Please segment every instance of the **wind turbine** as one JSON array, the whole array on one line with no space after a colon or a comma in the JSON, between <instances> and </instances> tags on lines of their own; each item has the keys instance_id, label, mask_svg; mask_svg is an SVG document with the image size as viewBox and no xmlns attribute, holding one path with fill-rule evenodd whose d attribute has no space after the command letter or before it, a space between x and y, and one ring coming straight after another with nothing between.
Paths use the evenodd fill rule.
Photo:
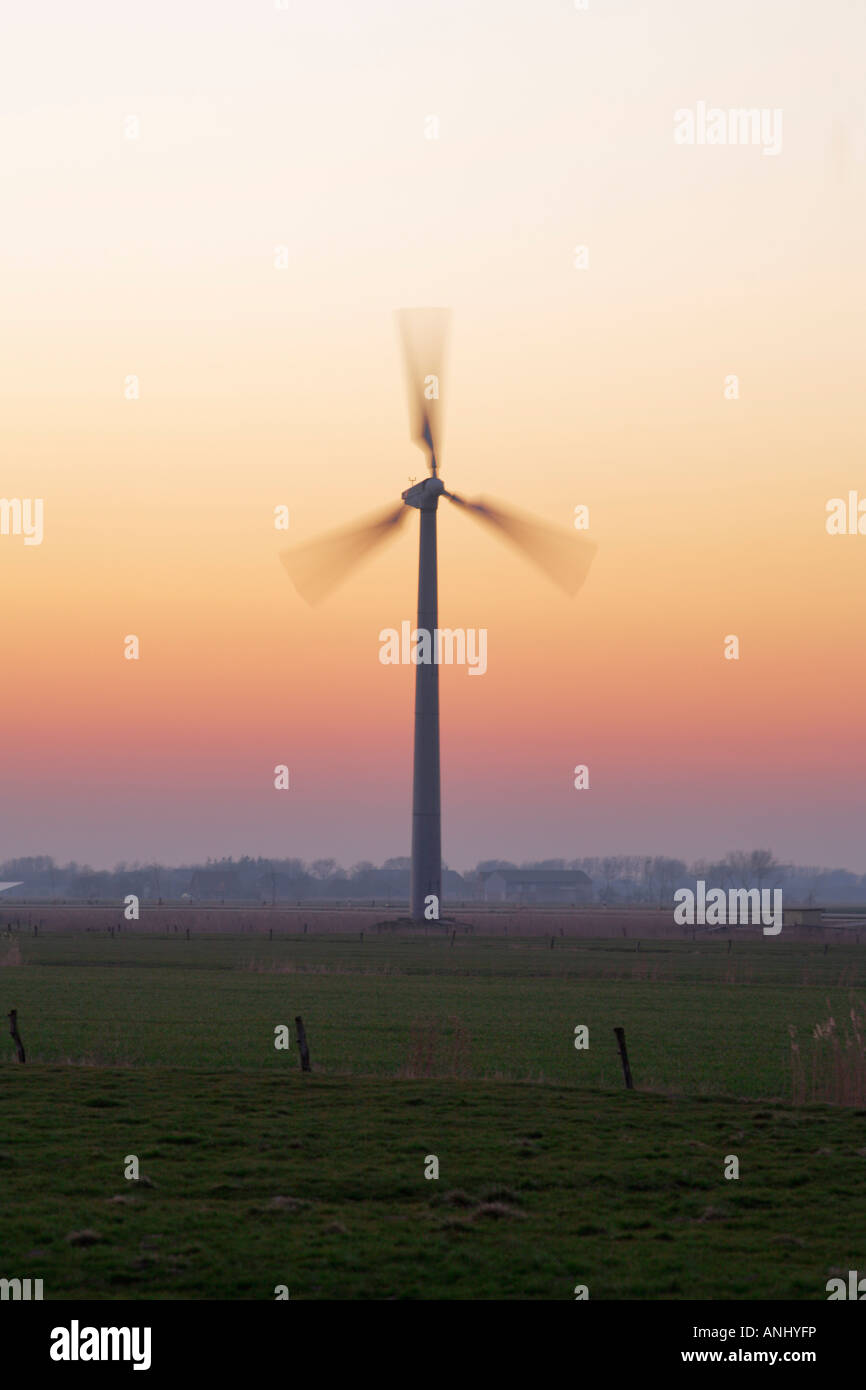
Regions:
<instances>
[{"instance_id":1,"label":"wind turbine","mask_svg":"<svg viewBox=\"0 0 866 1390\"><path fill-rule=\"evenodd\" d=\"M585 580L597 546L592 543L481 499L470 502L447 490L439 474L441 455L441 410L439 392L450 313L444 309L411 309L398 312L407 375L411 438L426 454L430 475L402 493L402 505L289 551L280 557L302 598L313 604L328 596L372 550L394 535L412 507L420 512L417 628L429 632L433 660L416 664L410 910L414 921L425 921L425 905L434 897L436 918L441 904L441 824L438 669L435 631L438 627L437 516L439 499L443 496L516 546L569 595L576 593Z\"/></svg>"}]
</instances>

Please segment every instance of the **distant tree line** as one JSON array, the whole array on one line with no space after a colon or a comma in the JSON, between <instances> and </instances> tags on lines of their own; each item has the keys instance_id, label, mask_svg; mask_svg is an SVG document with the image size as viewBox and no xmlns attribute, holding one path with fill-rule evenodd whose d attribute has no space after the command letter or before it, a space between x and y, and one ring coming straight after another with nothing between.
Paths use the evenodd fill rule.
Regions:
<instances>
[{"instance_id":1,"label":"distant tree line","mask_svg":"<svg viewBox=\"0 0 866 1390\"><path fill-rule=\"evenodd\" d=\"M71 862L60 866L49 855L10 859L0 865L0 881L21 881L21 887L11 891L9 896L74 902L115 901L134 893L144 902L191 900L283 903L316 899L346 901L402 899L408 895L410 862L406 857L386 859L380 867L364 860L347 869L329 857L308 862L295 858L231 857L169 867L154 863L120 863L111 871ZM675 858L631 855L531 861L484 860L462 874L446 867L443 871L443 897L452 900L484 900L484 873L498 869L545 870L583 870L593 882L593 902L610 905L645 905L663 907L672 904L674 892L702 878L709 887L783 888L787 902L800 905L866 903L866 877L843 869L782 864L768 850L732 851L718 861L699 860L690 864Z\"/></svg>"}]
</instances>

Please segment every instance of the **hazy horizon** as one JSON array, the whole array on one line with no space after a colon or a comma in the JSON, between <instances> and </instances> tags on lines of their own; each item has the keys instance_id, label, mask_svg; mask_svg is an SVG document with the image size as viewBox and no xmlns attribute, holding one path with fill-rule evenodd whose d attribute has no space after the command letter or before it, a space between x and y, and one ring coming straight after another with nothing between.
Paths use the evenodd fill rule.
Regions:
<instances>
[{"instance_id":1,"label":"hazy horizon","mask_svg":"<svg viewBox=\"0 0 866 1390\"><path fill-rule=\"evenodd\" d=\"M377 861L367 860L339 861L332 854L308 858L291 854L265 855L246 851L241 854L190 856L172 861L121 859L109 865L71 859L65 863L49 854L24 854L0 859L0 868L19 861L47 859L52 861L54 869L62 870L74 865L77 869L109 874L154 869L174 872L192 867L218 866L223 863L241 864L245 860L254 863L272 864L301 863L307 872L317 864L333 861L336 873L351 873L361 866L370 866L377 872L395 866L408 870L411 860L409 854L384 856ZM608 855L550 855L534 857L515 855L483 856L473 863L455 864L443 859L443 870L461 875L475 873L482 864L512 864L518 868L529 868L558 863L581 866L591 860L600 864L606 860L633 867L659 860L685 864L687 872L703 866L716 868L723 865L728 855L739 851L729 850L723 854L689 857L673 854L655 856L632 851L612 852ZM865 876L863 872L835 863L782 861L772 856L776 871L803 875L815 871Z\"/></svg>"},{"instance_id":2,"label":"hazy horizon","mask_svg":"<svg viewBox=\"0 0 866 1390\"><path fill-rule=\"evenodd\" d=\"M37 843L78 862L216 857L246 842L264 853L361 860L410 849L413 669L379 662L379 632L414 620L418 518L317 610L304 606L277 560L281 551L392 503L425 466L411 442L394 310L409 305L450 305L453 326L443 391L445 484L468 497L491 495L572 533L575 506L588 506L597 556L575 601L451 506L439 512L440 624L487 632L487 672L447 666L440 675L444 859L599 855L624 842L689 859L770 842L782 860L865 866L865 537L826 533L827 500L866 490L862 433L864 137L862 71L866 10L833 0L817 15L803 0L697 8L691 3L526 6L513 0L412 8L391 0L317 7L89 4L10 13L0 121L7 263L2 393L5 498L44 499L43 543L0 534L4 742L0 856L22 855ZM677 144L675 113L701 104L782 111L780 150ZM574 766L589 766L590 790L574 790ZM140 660L123 659L126 635L140 638ZM290 768L290 790L274 790L275 766ZM722 655L727 635L739 636L739 661ZM289 531L274 530L279 505L289 508Z\"/></svg>"}]
</instances>

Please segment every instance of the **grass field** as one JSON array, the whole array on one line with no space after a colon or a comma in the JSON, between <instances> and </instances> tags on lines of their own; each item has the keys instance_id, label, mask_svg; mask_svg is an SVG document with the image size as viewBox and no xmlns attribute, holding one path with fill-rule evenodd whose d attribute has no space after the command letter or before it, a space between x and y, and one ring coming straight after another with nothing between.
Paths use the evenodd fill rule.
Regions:
<instances>
[{"instance_id":1,"label":"grass field","mask_svg":"<svg viewBox=\"0 0 866 1390\"><path fill-rule=\"evenodd\" d=\"M46 1298L273 1298L275 1285L287 1284L292 1298L573 1298L575 1284L587 1284L591 1298L824 1299L827 1278L864 1266L866 1105L792 1104L791 1027L810 1081L814 1026L834 1016L840 1029L866 992L866 955L857 946L772 940L632 941L526 938L381 935L284 938L137 936L132 925L118 935L23 935L0 943L3 1012L16 1007L28 1064L19 1066L9 1037L2 1054L0 1277L43 1278ZM304 1017L313 1060L313 1074L301 1076L296 1047L277 1051L274 1028ZM625 1092L612 1029L625 1026L636 1090ZM129 1154L137 1154L146 1183L123 1178ZM574 1049L574 1028L589 1027L589 1049ZM739 1157L739 1180L723 1177L728 1154ZM428 1154L439 1159L439 1180L423 1177Z\"/></svg>"}]
</instances>

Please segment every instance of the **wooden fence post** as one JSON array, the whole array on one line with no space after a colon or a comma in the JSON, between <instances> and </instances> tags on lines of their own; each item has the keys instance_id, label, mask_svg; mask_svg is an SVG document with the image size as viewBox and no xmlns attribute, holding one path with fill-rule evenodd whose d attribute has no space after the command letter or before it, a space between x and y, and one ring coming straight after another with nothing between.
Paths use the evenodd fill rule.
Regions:
<instances>
[{"instance_id":1,"label":"wooden fence post","mask_svg":"<svg viewBox=\"0 0 866 1390\"><path fill-rule=\"evenodd\" d=\"M302 1072L311 1072L309 1051L303 1022L301 1016L296 1016L295 1020L297 1036Z\"/></svg>"},{"instance_id":2,"label":"wooden fence post","mask_svg":"<svg viewBox=\"0 0 866 1390\"><path fill-rule=\"evenodd\" d=\"M13 1009L8 1014L11 1035L15 1044L19 1063L25 1063L26 1059L25 1051L17 1027L17 1010Z\"/></svg>"},{"instance_id":3,"label":"wooden fence post","mask_svg":"<svg viewBox=\"0 0 866 1390\"><path fill-rule=\"evenodd\" d=\"M630 1069L626 1045L624 1028L615 1026L614 1031L616 1036L622 1064L626 1088L633 1089L633 1082Z\"/></svg>"}]
</instances>

